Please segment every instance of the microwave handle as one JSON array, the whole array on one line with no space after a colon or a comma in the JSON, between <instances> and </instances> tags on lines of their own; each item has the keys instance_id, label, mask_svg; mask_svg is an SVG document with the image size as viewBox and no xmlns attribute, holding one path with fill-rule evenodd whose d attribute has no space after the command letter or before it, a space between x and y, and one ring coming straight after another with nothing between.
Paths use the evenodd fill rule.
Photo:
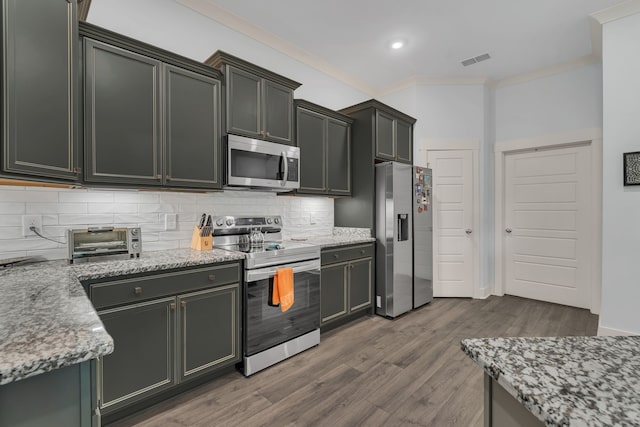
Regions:
<instances>
[{"instance_id":1,"label":"microwave handle","mask_svg":"<svg viewBox=\"0 0 640 427\"><path fill-rule=\"evenodd\" d=\"M320 268L320 259L313 260L289 265L276 266L251 270L245 272L245 279L247 283L261 280L268 279L274 276L279 268L292 267L294 273L304 272L316 270L319 272Z\"/></svg>"},{"instance_id":2,"label":"microwave handle","mask_svg":"<svg viewBox=\"0 0 640 427\"><path fill-rule=\"evenodd\" d=\"M282 158L284 162L284 171L283 178L281 184L284 187L286 185L288 178L288 159L286 153L287 152L282 151L281 154Z\"/></svg>"}]
</instances>

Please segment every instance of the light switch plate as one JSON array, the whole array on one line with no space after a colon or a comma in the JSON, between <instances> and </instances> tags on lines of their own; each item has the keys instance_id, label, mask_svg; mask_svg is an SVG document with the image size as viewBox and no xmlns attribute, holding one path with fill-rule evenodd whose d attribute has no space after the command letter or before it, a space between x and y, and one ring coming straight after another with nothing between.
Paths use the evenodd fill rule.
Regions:
<instances>
[{"instance_id":1,"label":"light switch plate","mask_svg":"<svg viewBox=\"0 0 640 427\"><path fill-rule=\"evenodd\" d=\"M177 214L173 213L167 213L169 214L165 214L165 230L175 230L177 227Z\"/></svg>"}]
</instances>

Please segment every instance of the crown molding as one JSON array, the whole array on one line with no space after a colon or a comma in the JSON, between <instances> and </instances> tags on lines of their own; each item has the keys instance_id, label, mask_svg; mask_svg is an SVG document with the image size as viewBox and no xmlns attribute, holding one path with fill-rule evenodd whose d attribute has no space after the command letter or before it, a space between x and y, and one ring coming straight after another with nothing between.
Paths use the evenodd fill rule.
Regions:
<instances>
[{"instance_id":1,"label":"crown molding","mask_svg":"<svg viewBox=\"0 0 640 427\"><path fill-rule=\"evenodd\" d=\"M576 59L544 68L531 72L513 76L491 82L491 86L496 89L507 86L524 83L541 78L593 64L600 63L601 58L593 54L580 57Z\"/></svg>"},{"instance_id":2,"label":"crown molding","mask_svg":"<svg viewBox=\"0 0 640 427\"><path fill-rule=\"evenodd\" d=\"M324 73L370 96L375 96L376 92L373 88L362 81L320 59L294 44L272 33L254 25L234 14L218 6L212 4L205 0L174 0L179 4L191 9L235 31L245 35L284 54L292 58Z\"/></svg>"},{"instance_id":3,"label":"crown molding","mask_svg":"<svg viewBox=\"0 0 640 427\"><path fill-rule=\"evenodd\" d=\"M594 13L589 15L601 25L635 14L640 13L640 0L631 0L626 2L622 3Z\"/></svg>"}]
</instances>

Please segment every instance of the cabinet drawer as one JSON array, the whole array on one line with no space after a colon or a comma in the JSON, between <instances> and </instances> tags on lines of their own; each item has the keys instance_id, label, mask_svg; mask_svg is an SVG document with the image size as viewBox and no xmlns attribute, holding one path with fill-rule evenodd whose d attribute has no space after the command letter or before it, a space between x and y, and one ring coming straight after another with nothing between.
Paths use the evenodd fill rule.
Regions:
<instances>
[{"instance_id":1,"label":"cabinet drawer","mask_svg":"<svg viewBox=\"0 0 640 427\"><path fill-rule=\"evenodd\" d=\"M229 265L213 266L202 268L154 274L150 276L111 280L107 282L93 284L89 286L89 293L91 301L96 309L125 304L206 288L232 283L240 282L240 268L238 263Z\"/></svg>"},{"instance_id":2,"label":"cabinet drawer","mask_svg":"<svg viewBox=\"0 0 640 427\"><path fill-rule=\"evenodd\" d=\"M347 261L360 258L370 257L374 257L374 246L372 242L371 244L358 245L335 249L323 250L321 253L321 264L323 265Z\"/></svg>"}]
</instances>

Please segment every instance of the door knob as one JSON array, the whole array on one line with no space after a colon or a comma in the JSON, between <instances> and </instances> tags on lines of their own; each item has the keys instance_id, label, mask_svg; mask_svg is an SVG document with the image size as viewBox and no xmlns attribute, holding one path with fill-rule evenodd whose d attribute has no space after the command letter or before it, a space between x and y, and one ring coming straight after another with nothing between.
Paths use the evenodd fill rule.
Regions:
<instances>
[{"instance_id":1,"label":"door knob","mask_svg":"<svg viewBox=\"0 0 640 427\"><path fill-rule=\"evenodd\" d=\"M470 229L466 229L465 232L467 234L471 234L472 232L472 230Z\"/></svg>"},{"instance_id":2,"label":"door knob","mask_svg":"<svg viewBox=\"0 0 640 427\"><path fill-rule=\"evenodd\" d=\"M512 229L510 228L506 228L506 230L504 230L508 233L511 233L512 231Z\"/></svg>"}]
</instances>

